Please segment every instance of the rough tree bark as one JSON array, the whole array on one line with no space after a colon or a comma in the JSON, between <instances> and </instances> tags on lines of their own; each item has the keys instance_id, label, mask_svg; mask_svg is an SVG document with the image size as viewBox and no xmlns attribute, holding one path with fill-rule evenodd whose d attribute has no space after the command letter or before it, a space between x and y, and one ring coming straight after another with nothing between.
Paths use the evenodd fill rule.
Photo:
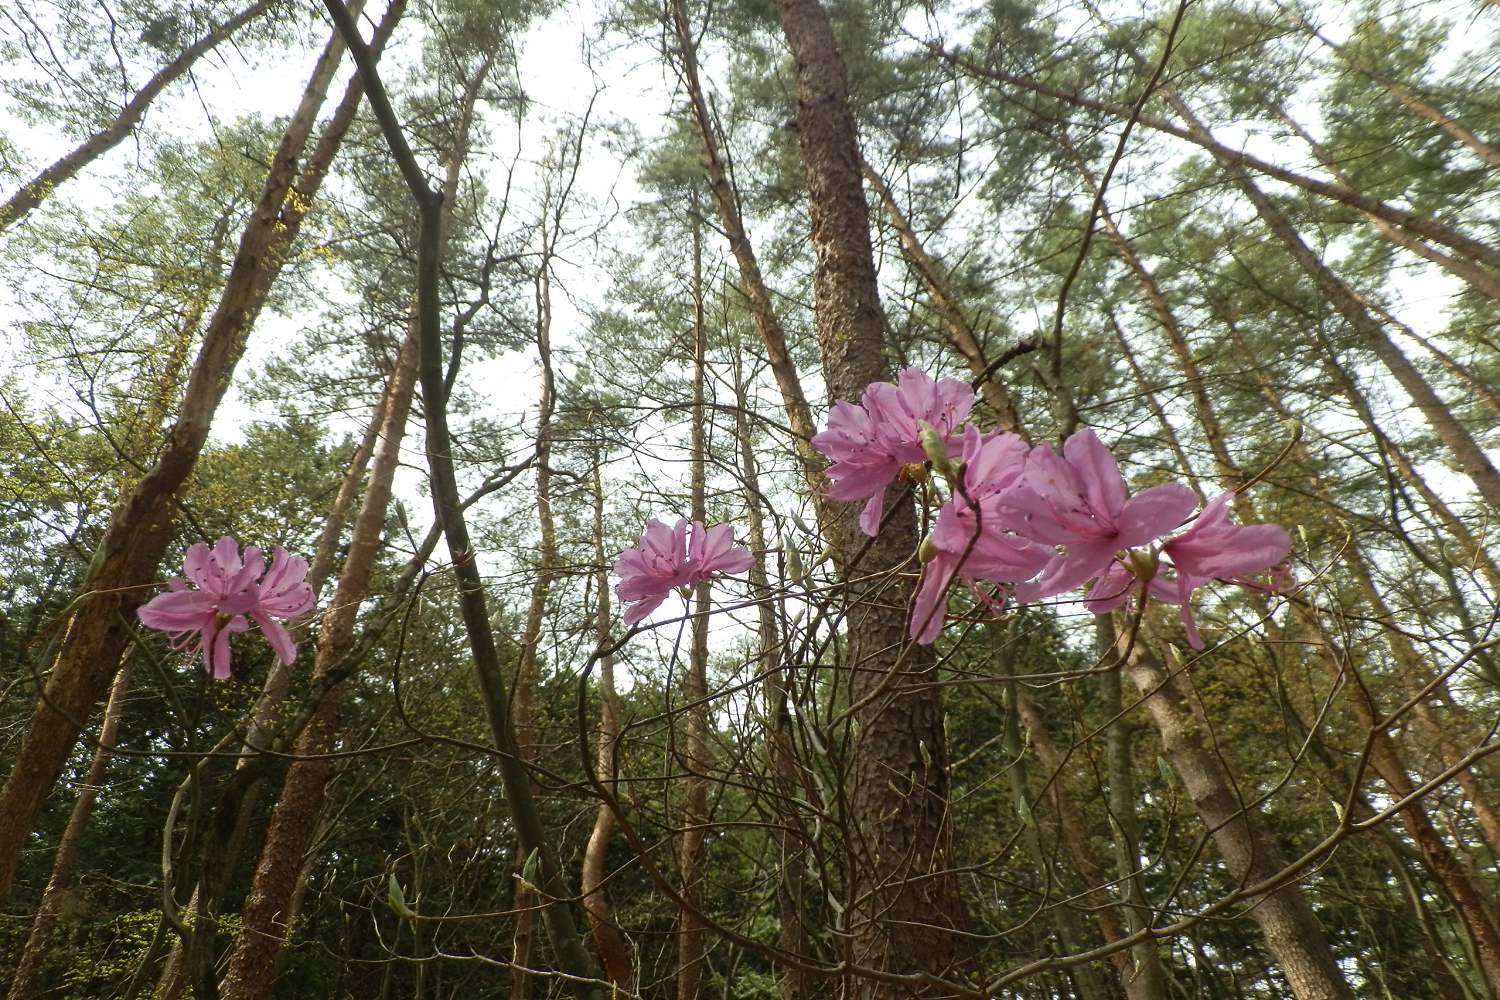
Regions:
<instances>
[{"instance_id":1,"label":"rough tree bark","mask_svg":"<svg viewBox=\"0 0 1500 1000\"><path fill-rule=\"evenodd\" d=\"M60 841L49 880L39 903L6 1000L30 1000L36 975L46 952L49 938L58 918L61 896L71 884L74 862L103 783L116 738L130 684L134 656L128 651L115 678L100 730L97 748Z\"/></svg>"},{"instance_id":2,"label":"rough tree bark","mask_svg":"<svg viewBox=\"0 0 1500 1000\"><path fill-rule=\"evenodd\" d=\"M615 831L615 815L609 804L601 801L597 807L594 824L585 847L580 886L582 905L607 977L612 985L625 994L633 993L633 971L623 935L611 920L604 884L606 878L608 850ZM618 698L615 687L613 655L606 655L599 658L601 712L595 767L600 779L614 793L617 769L616 753L619 736ZM603 493L599 458L594 466L594 512L593 533L596 565L595 584L598 594L595 612L596 643L602 648L611 642L611 617L608 574L603 538Z\"/></svg>"},{"instance_id":3,"label":"rough tree bark","mask_svg":"<svg viewBox=\"0 0 1500 1000\"><path fill-rule=\"evenodd\" d=\"M714 122L709 112L699 76L696 45L684 0L671 0L669 14L682 74L699 140L701 159L714 201L741 278L741 288L770 367L779 387L804 477L815 496L825 487L823 472L825 461L809 441L817 429L789 351L785 333L775 310L744 227L737 194L729 178L728 167L719 146ZM817 504L820 522L825 518L826 504Z\"/></svg>"},{"instance_id":4,"label":"rough tree bark","mask_svg":"<svg viewBox=\"0 0 1500 1000\"><path fill-rule=\"evenodd\" d=\"M772 801L778 820L774 830L777 869L776 884L778 927L777 947L786 955L807 956L808 946L804 909L806 905L805 850L799 834L801 820L792 804L798 799L798 769L793 742L792 721L787 680L781 669L781 638L774 597L764 559L759 557L748 573L757 605L758 627L758 670L764 678L762 694L767 721L766 744L775 795ZM736 395L736 436L739 446L740 472L746 496L751 551L758 555L768 551L764 511L766 501L761 489L749 416L748 385L741 352L736 350L734 380ZM807 978L801 969L788 965L779 970L778 994L781 1000L801 1000L808 992Z\"/></svg>"},{"instance_id":5,"label":"rough tree bark","mask_svg":"<svg viewBox=\"0 0 1500 1000\"><path fill-rule=\"evenodd\" d=\"M220 992L224 1000L262 1000L270 995L281 953L285 949L291 898L320 813L332 765L325 759L296 760L288 770L257 864ZM323 617L313 669L314 679L325 674L355 646L354 620L368 588L380 547L396 468L412 400L416 376L416 337L411 333L402 346L388 389L383 423L362 505L356 517L348 551L335 592ZM344 687L341 682L324 696L314 717L298 738L294 752L300 757L315 757L333 751L341 719Z\"/></svg>"},{"instance_id":6,"label":"rough tree bark","mask_svg":"<svg viewBox=\"0 0 1500 1000\"><path fill-rule=\"evenodd\" d=\"M857 730L852 742L847 791L854 842L850 845L848 958L855 963L901 974L942 974L959 954L953 930L963 922L949 867L946 823L949 781L942 711L930 647L915 647L906 640L907 609L914 592L912 575L902 572L918 545L915 512L910 499L896 498L880 536L867 543L846 511L835 527L831 540L845 584L849 697ZM891 369L883 350L883 324L846 73L826 12L817 0L777 0L776 9L796 63L798 100L796 120L807 191L817 331L830 398L857 401L870 383L891 378ZM856 978L848 987L852 997L911 999L912 987Z\"/></svg>"}]
</instances>

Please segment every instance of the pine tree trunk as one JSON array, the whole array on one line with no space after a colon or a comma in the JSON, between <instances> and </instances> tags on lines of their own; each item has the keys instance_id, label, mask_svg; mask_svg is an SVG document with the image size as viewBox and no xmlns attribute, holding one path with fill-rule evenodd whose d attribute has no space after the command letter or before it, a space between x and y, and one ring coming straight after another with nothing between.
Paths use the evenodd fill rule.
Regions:
<instances>
[{"instance_id":1,"label":"pine tree trunk","mask_svg":"<svg viewBox=\"0 0 1500 1000\"><path fill-rule=\"evenodd\" d=\"M1456 417L1418 369L1391 338L1366 301L1329 269L1302 239L1293 223L1252 179L1236 157L1217 151L1214 157L1234 185L1247 197L1265 224L1336 312L1348 323L1367 349L1381 362L1414 403L1431 428L1494 511L1500 513L1500 475L1466 427ZM1195 135L1209 136L1207 131L1178 96L1167 87L1162 94Z\"/></svg>"},{"instance_id":2,"label":"pine tree trunk","mask_svg":"<svg viewBox=\"0 0 1500 1000\"><path fill-rule=\"evenodd\" d=\"M624 938L611 920L607 898L603 887L606 875L608 850L615 830L615 815L608 802L599 802L594 824L585 848L580 889L583 908L608 979L621 993L632 993L634 976ZM615 689L613 656L607 655L599 658L601 714L595 767L601 781L614 793L617 768L616 753L619 736L618 697ZM597 600L595 618L596 641L600 647L609 645L611 620L608 574L603 542L603 491L598 457L594 466L594 535Z\"/></svg>"},{"instance_id":3,"label":"pine tree trunk","mask_svg":"<svg viewBox=\"0 0 1500 1000\"><path fill-rule=\"evenodd\" d=\"M848 690L856 725L847 780L851 830L848 916L850 961L888 973L942 975L959 955L954 930L964 924L948 863L948 764L942 714L931 648L914 646L906 639L907 611L914 591L913 576L901 572L917 547L917 525L912 501L898 496L886 506L889 514L880 536L867 544L846 509L831 539L845 582ZM892 375L883 350L883 325L845 69L826 13L817 0L777 0L776 8L797 66L797 125L808 199L817 331L830 399L859 400L866 386ZM910 1000L917 987L856 978L850 986L853 998Z\"/></svg>"},{"instance_id":4,"label":"pine tree trunk","mask_svg":"<svg viewBox=\"0 0 1500 1000\"><path fill-rule=\"evenodd\" d=\"M688 19L686 0L671 0L670 9L672 29L696 129L706 178L741 278L741 286L768 363L778 384L804 477L815 496L824 488L824 459L809 442L817 430L796 369L789 352L786 337L744 227L737 193L732 187L700 81L694 35ZM826 505L818 503L819 520L823 519Z\"/></svg>"},{"instance_id":5,"label":"pine tree trunk","mask_svg":"<svg viewBox=\"0 0 1500 1000\"><path fill-rule=\"evenodd\" d=\"M533 582L513 687L512 711L518 747L523 760L533 760L532 705L538 670L538 650L549 597L556 574L556 535L552 510L551 471L553 434L552 417L556 405L551 340L552 305L551 298L551 254L550 235L544 232L542 260L536 279L537 326L536 337L541 373L536 446L536 495L539 535L537 574ZM535 895L518 882L514 897L516 913L513 936L510 1000L527 1000L533 933ZM527 859L518 855L516 862L518 873Z\"/></svg>"},{"instance_id":6,"label":"pine tree trunk","mask_svg":"<svg viewBox=\"0 0 1500 1000\"><path fill-rule=\"evenodd\" d=\"M766 742L775 794L774 807L779 819L774 831L776 845L777 948L789 956L807 956L808 946L804 913L806 889L804 850L797 834L801 821L790 804L797 800L797 762L794 755L790 697L780 664L780 636L773 594L763 558L758 558L749 571L752 592L757 600L758 630L758 670L764 678L762 694L767 725ZM769 551L763 511L764 501L750 426L748 389L741 353L735 351L736 435L740 448L740 470L746 496L751 551L759 555ZM809 993L806 977L800 969L784 965L779 971L778 996L781 1000L802 1000Z\"/></svg>"},{"instance_id":7,"label":"pine tree trunk","mask_svg":"<svg viewBox=\"0 0 1500 1000\"><path fill-rule=\"evenodd\" d=\"M1022 720L1020 685L1010 685L1006 693L1006 713L1003 745L1008 763L1006 768L1016 815L1022 817L1019 838L1037 882L1036 893L1049 914L1058 943L1063 954L1073 954L1092 948L1095 942L1085 942L1077 912L1057 896L1062 895L1053 865L1042 844L1042 831L1031 796L1029 774L1021 731L1024 725L1030 737L1036 736L1031 727ZM1099 968L1090 962L1071 967L1067 970L1078 1000L1106 1000L1113 995ZM1106 940L1119 938L1119 927L1112 914L1107 919ZM1033 709L1030 713L1033 722L1040 722ZM1055 774L1052 778L1054 785L1061 779ZM1054 831L1046 830L1050 840ZM1122 958L1129 959L1122 953L1116 953Z\"/></svg>"},{"instance_id":8,"label":"pine tree trunk","mask_svg":"<svg viewBox=\"0 0 1500 1000\"><path fill-rule=\"evenodd\" d=\"M58 916L61 895L71 886L73 868L82 839L102 787L116 738L130 684L134 657L127 651L114 682L101 725L97 748L58 846L51 875L39 903L6 1000L30 1000L36 975L46 954L48 941Z\"/></svg>"},{"instance_id":9,"label":"pine tree trunk","mask_svg":"<svg viewBox=\"0 0 1500 1000\"><path fill-rule=\"evenodd\" d=\"M687 905L679 914L677 979L677 1000L701 1000L706 950L706 930L698 914L703 908L708 814L707 785L708 756L707 737L708 726L707 685L709 583L703 580L694 588L690 651L684 693L686 705L682 827L680 843L681 896ZM691 429L691 519L700 524L706 523L706 328L704 312L701 233L694 222L692 287L694 314L694 366Z\"/></svg>"},{"instance_id":10,"label":"pine tree trunk","mask_svg":"<svg viewBox=\"0 0 1500 1000\"><path fill-rule=\"evenodd\" d=\"M332 765L326 760L296 760L289 769L265 838L221 990L224 1000L264 1000L269 996L289 928L290 903L319 815ZM378 552L415 385L417 344L411 333L402 346L388 389L385 417L363 502L355 521L348 554L333 597L322 621L313 670L314 679L324 675L355 646L354 621L368 588ZM341 682L326 694L312 720L297 739L294 752L299 756L325 755L333 751L340 722L344 687Z\"/></svg>"},{"instance_id":11,"label":"pine tree trunk","mask_svg":"<svg viewBox=\"0 0 1500 1000\"><path fill-rule=\"evenodd\" d=\"M1050 793L1064 842L1079 874L1088 887L1082 900L1093 912L1104 940L1109 943L1121 940L1130 932L1120 910L1103 888L1109 881L1102 866L1094 856L1088 835L1063 784L1064 762L1023 684L1013 686L1016 693L1016 713L1038 758L1049 773ZM1166 1000L1165 986L1154 944L1150 942L1129 951L1116 952L1112 957L1121 986L1129 1000Z\"/></svg>"},{"instance_id":12,"label":"pine tree trunk","mask_svg":"<svg viewBox=\"0 0 1500 1000\"><path fill-rule=\"evenodd\" d=\"M1132 738L1136 727L1124 714L1120 670L1112 669L1100 676L1100 712L1111 720L1105 733L1106 770L1108 785L1106 803L1113 821L1116 871L1123 890L1126 931L1132 934L1150 925L1155 915L1146 893L1142 877L1136 795L1134 789ZM1134 963L1133 979L1125 984L1132 1000L1158 1000L1166 995L1166 977L1156 942L1148 941L1133 947ZM1116 660L1115 637L1111 616L1102 615L1095 618L1095 645L1101 656L1101 665Z\"/></svg>"}]
</instances>

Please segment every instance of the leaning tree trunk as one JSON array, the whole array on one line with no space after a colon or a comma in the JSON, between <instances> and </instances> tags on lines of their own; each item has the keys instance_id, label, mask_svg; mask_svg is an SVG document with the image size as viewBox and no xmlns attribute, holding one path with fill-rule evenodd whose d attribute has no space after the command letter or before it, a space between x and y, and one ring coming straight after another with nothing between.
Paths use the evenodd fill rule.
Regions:
<instances>
[{"instance_id":1,"label":"leaning tree trunk","mask_svg":"<svg viewBox=\"0 0 1500 1000\"><path fill-rule=\"evenodd\" d=\"M295 760L287 773L257 864L220 992L224 1000L262 1000L269 996L289 928L292 897L318 820L332 764L326 759ZM348 553L335 592L322 621L313 670L314 679L324 675L353 649L355 620L373 574L415 386L417 345L414 332L404 342L386 394L383 423L362 505L356 517ZM341 682L324 696L315 715L297 739L296 756L317 758L333 751L340 722L344 688Z\"/></svg>"},{"instance_id":2,"label":"leaning tree trunk","mask_svg":"<svg viewBox=\"0 0 1500 1000\"><path fill-rule=\"evenodd\" d=\"M906 497L895 497L881 535L867 544L847 510L834 528L832 541L845 583L848 689L857 730L852 742L848 781L850 843L848 958L856 965L895 975L944 974L958 953L955 929L963 923L948 862L948 764L942 714L931 647L913 647L906 638L907 611L914 591L912 574L903 572L919 541L914 506ZM858 400L869 383L890 379L891 369L883 350L883 324L846 74L826 11L816 0L777 0L776 7L797 66L797 124L808 200L817 332L830 399ZM919 991L917 985L859 978L850 986L853 997L908 999Z\"/></svg>"},{"instance_id":3,"label":"leaning tree trunk","mask_svg":"<svg viewBox=\"0 0 1500 1000\"><path fill-rule=\"evenodd\" d=\"M215 313L206 330L176 420L154 465L113 509L108 526L84 578L80 595L45 689L29 721L15 762L0 796L0 900L7 895L24 842L67 759L90 712L112 680L131 631L130 622L157 573L162 558L177 529L177 497L192 472L250 332L310 201L289 198L298 165L342 53L341 43L326 48L278 145L259 199L242 234L238 250Z\"/></svg>"},{"instance_id":4,"label":"leaning tree trunk","mask_svg":"<svg viewBox=\"0 0 1500 1000\"><path fill-rule=\"evenodd\" d=\"M41 898L6 1000L29 1000L37 973L47 949L47 944L58 917L61 897L71 884L74 862L103 782L112 753L131 680L133 655L128 652L114 682L99 733L98 746L59 844L50 878Z\"/></svg>"},{"instance_id":5,"label":"leaning tree trunk","mask_svg":"<svg viewBox=\"0 0 1500 1000\"><path fill-rule=\"evenodd\" d=\"M53 194L58 186L73 178L88 165L124 141L140 122L153 102L167 87L190 71L200 58L228 39L237 31L278 5L279 0L258 0L206 33L150 78L125 104L113 121L44 169L14 193L0 209L0 232L10 228Z\"/></svg>"},{"instance_id":6,"label":"leaning tree trunk","mask_svg":"<svg viewBox=\"0 0 1500 1000\"><path fill-rule=\"evenodd\" d=\"M1284 858L1257 809L1246 804L1236 789L1218 749L1212 745L1175 678L1169 675L1139 640L1120 652L1122 668L1140 691L1161 736L1163 752L1183 784L1233 878L1240 885L1256 885L1280 876L1287 866ZM1354 995L1336 962L1302 890L1293 882L1261 895L1251 911L1264 936L1272 959L1276 962L1297 1000L1354 1000ZM1122 634L1121 646L1131 637Z\"/></svg>"},{"instance_id":7,"label":"leaning tree trunk","mask_svg":"<svg viewBox=\"0 0 1500 1000\"><path fill-rule=\"evenodd\" d=\"M510 710L510 694L503 673L484 588L458 490L451 438L448 427L441 324L442 192L433 190L407 139L374 65L343 0L325 0L325 5L345 35L365 83L370 104L386 142L419 213L416 320L419 345L419 379L427 424L426 447L436 522L447 541L461 614L475 667L476 679L496 753L496 764L514 824L518 845L529 856L536 855L542 901L541 914L559 969L568 977L566 988L580 1000L600 998L598 971L579 938L570 905L574 895L567 889L555 853L544 830L532 787L530 774L519 757Z\"/></svg>"},{"instance_id":8,"label":"leaning tree trunk","mask_svg":"<svg viewBox=\"0 0 1500 1000\"><path fill-rule=\"evenodd\" d=\"M681 71L700 145L700 154L708 184L741 279L740 286L780 393L804 477L815 496L824 488L824 459L810 443L816 429L787 341L785 331L774 308L755 253L745 229L738 196L731 183L700 80L694 34L688 19L686 0L670 0L670 15L676 50L681 61ZM824 521L827 504L816 504L819 521Z\"/></svg>"}]
</instances>

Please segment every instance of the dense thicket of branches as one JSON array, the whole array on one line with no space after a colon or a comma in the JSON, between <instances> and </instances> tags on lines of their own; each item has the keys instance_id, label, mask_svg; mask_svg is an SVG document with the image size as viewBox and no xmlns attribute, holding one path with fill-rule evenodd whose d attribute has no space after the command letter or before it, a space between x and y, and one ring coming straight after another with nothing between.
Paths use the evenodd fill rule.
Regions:
<instances>
[{"instance_id":1,"label":"dense thicket of branches","mask_svg":"<svg viewBox=\"0 0 1500 1000\"><path fill-rule=\"evenodd\" d=\"M1208 0L1161 4L630 1L578 11L528 0L0 2L3 351L0 416L0 983L9 998L719 998L1500 998L1500 470L1499 16L1491 4ZM1047 443L1089 427L1117 454L1132 490L1182 482L1208 500L1231 489L1236 519L1288 526L1291 564L1269 590L1213 584L1194 600L1202 651L1168 604L1093 616L1073 594L1023 607L955 585L935 646L905 639L922 538L949 492L937 470L910 466L890 492L877 542L855 528L860 506L829 500L824 458L810 443L833 403L911 366L976 387L975 423ZM288 668L256 632L234 637L232 679L217 682L135 614L180 568L186 547L223 536L305 554L318 601ZM749 574L673 596L639 629L624 627L609 568L651 518L728 522L759 559ZM570 30L596 91L573 100L545 70Z\"/></svg>"}]
</instances>

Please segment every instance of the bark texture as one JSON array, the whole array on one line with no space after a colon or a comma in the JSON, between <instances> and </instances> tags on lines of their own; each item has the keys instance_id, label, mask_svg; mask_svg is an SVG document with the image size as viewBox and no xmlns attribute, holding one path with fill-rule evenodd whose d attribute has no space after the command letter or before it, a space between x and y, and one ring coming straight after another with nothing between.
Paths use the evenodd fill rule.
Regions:
<instances>
[{"instance_id":1,"label":"bark texture","mask_svg":"<svg viewBox=\"0 0 1500 1000\"><path fill-rule=\"evenodd\" d=\"M38 970L46 954L48 941L59 915L62 895L71 885L74 862L103 783L117 735L132 674L133 655L127 654L115 678L100 730L98 745L63 834L54 860L52 872L39 904L8 994L8 1000L29 1000Z\"/></svg>"},{"instance_id":2,"label":"bark texture","mask_svg":"<svg viewBox=\"0 0 1500 1000\"><path fill-rule=\"evenodd\" d=\"M858 733L853 737L847 782L851 843L848 904L849 960L882 972L916 976L946 973L959 953L953 930L962 923L948 866L946 818L949 782L943 720L931 649L910 645L905 634L914 581L907 565L918 544L915 511L910 499L898 496L888 503L888 517L879 537L867 543L847 509L834 528L832 542L845 581L848 689ZM883 327L854 122L849 108L847 76L826 11L817 0L777 0L776 8L796 64L798 105L796 117L808 202L817 330L829 397L858 401L869 383L889 379L892 371L883 351ZM852 997L910 999L916 987L856 977L847 988Z\"/></svg>"},{"instance_id":3,"label":"bark texture","mask_svg":"<svg viewBox=\"0 0 1500 1000\"><path fill-rule=\"evenodd\" d=\"M289 769L258 859L251 890L241 915L242 928L236 939L220 991L223 1000L263 1000L270 995L279 959L286 945L292 898L318 821L332 764L326 759L296 760ZM354 525L349 551L330 605L323 616L313 670L314 679L324 675L354 648L356 614L367 592L381 543L395 472L413 396L416 377L417 344L414 332L404 342L387 393L384 418L365 495ZM345 687L340 682L323 697L314 716L298 738L294 752L300 757L318 757L335 749Z\"/></svg>"},{"instance_id":4,"label":"bark texture","mask_svg":"<svg viewBox=\"0 0 1500 1000\"><path fill-rule=\"evenodd\" d=\"M583 909L606 975L612 985L625 993L633 992L633 972L627 947L618 927L612 921L604 888L609 847L615 831L615 815L609 804L601 801L597 807L594 824L585 847L580 890ZM601 781L615 793L616 749L619 736L618 699L615 686L613 656L606 655L599 658L601 711L595 767ZM596 461L594 472L594 535L597 599L595 614L596 641L602 648L610 643L611 615L607 565L603 544L603 492L599 466Z\"/></svg>"}]
</instances>

